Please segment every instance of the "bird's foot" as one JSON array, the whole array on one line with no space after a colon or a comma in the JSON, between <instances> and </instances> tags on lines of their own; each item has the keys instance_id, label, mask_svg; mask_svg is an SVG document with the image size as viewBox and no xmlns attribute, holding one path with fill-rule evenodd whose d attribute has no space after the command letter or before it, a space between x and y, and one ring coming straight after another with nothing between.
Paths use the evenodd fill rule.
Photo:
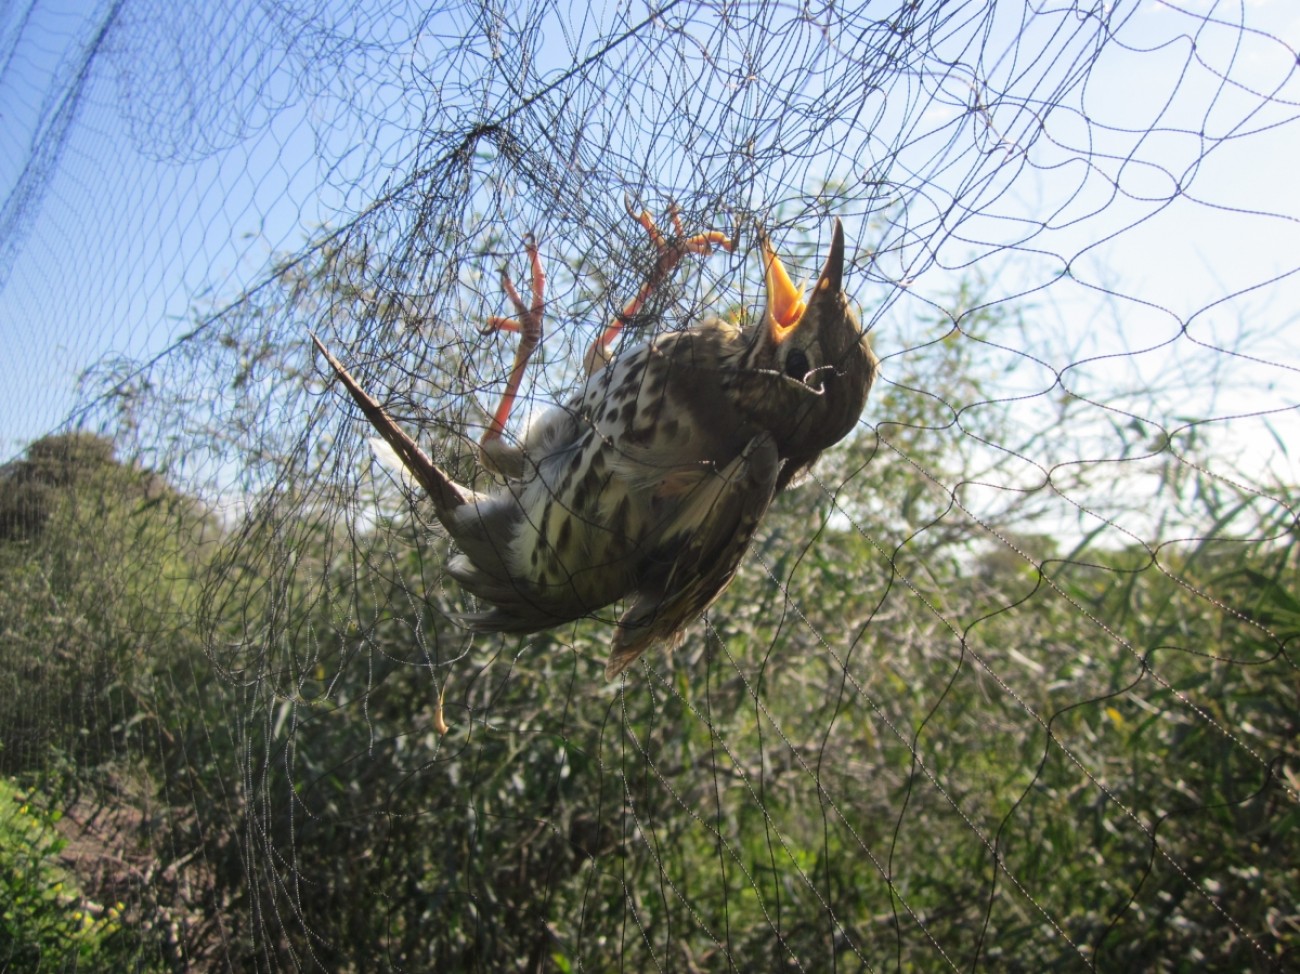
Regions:
<instances>
[{"instance_id":1,"label":"bird's foot","mask_svg":"<svg viewBox=\"0 0 1300 974\"><path fill-rule=\"evenodd\" d=\"M591 374L603 367L611 358L610 347L628 322L638 314L652 293L664 283L687 253L709 255L716 246L732 253L737 242L720 231L710 231L690 236L685 235L678 207L672 204L668 212L674 232L672 237L666 237L648 211L636 212L629 198L625 197L625 206L628 212L648 233L658 252L654 266L638 293L623 309L595 341L583 358L587 373Z\"/></svg>"},{"instance_id":2,"label":"bird's foot","mask_svg":"<svg viewBox=\"0 0 1300 974\"><path fill-rule=\"evenodd\" d=\"M513 449L504 445L501 440L520 387L526 366L542 339L545 277L535 239L530 233L523 239L530 266L530 302L526 303L518 292L507 269L503 267L501 274L503 289L516 312L516 317L490 316L480 330L481 334L503 331L517 333L520 337L510 374L499 404L486 431L480 441L480 454L490 467L501 469L500 455Z\"/></svg>"}]
</instances>

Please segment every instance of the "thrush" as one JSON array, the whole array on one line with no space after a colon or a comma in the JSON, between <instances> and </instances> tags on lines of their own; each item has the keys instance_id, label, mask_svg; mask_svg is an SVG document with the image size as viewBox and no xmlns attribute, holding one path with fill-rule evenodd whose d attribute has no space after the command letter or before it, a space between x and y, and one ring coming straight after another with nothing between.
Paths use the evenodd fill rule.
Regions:
<instances>
[{"instance_id":1,"label":"thrush","mask_svg":"<svg viewBox=\"0 0 1300 974\"><path fill-rule=\"evenodd\" d=\"M459 618L471 631L528 633L549 629L622 601L605 673L612 680L658 640L680 645L686 627L725 591L773 498L856 426L879 364L843 289L844 236L836 218L824 267L807 298L792 282L762 228L758 233L765 278L765 305L751 328L713 316L613 357L610 345L686 255L733 247L718 230L686 238L673 210L673 236L666 236L647 213L633 214L646 229L657 250L655 263L638 293L598 338L586 356L587 377L581 389L564 404L546 411L515 444L503 435L529 359L542 339L546 278L535 240L524 238L530 271L529 301L522 298L505 270L501 282L517 317L490 317L484 330L518 332L519 342L505 392L479 447L481 462L501 479L493 489L480 493L450 479L313 334L313 340L358 406L432 500L436 515L459 550L447 570L481 606Z\"/></svg>"}]
</instances>

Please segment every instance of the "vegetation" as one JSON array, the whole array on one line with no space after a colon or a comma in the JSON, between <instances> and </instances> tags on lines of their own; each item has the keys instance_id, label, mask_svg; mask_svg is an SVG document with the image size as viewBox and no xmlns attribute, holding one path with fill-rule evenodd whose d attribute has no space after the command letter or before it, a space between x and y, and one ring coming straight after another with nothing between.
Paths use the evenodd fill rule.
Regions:
<instances>
[{"instance_id":1,"label":"vegetation","mask_svg":"<svg viewBox=\"0 0 1300 974\"><path fill-rule=\"evenodd\" d=\"M80 890L75 878L59 865L58 858L69 842L57 829L61 814L57 811L45 813L37 803L40 796L22 791L9 782L0 780L0 957L6 970L110 969L130 960L131 953L120 920L125 905L119 902L106 906L89 901Z\"/></svg>"},{"instance_id":2,"label":"vegetation","mask_svg":"<svg viewBox=\"0 0 1300 974\"><path fill-rule=\"evenodd\" d=\"M1055 531L1036 494L970 515L960 487L998 459L971 447L978 439L1017 446L985 386L977 338L1018 325L962 296L961 332L877 391L882 415L910 417L853 439L818 466L817 482L782 495L734 586L674 657L652 656L622 688L599 679L609 626L598 618L527 640L469 638L447 620L464 597L440 576L446 547L414 513L383 514L382 496L314 491L296 454L244 517L220 517L162 477L116 457L110 440L80 432L42 439L0 476L0 752L5 940L9 969L681 970L1283 970L1300 949L1296 752L1300 723L1291 650L1300 631L1294 516L1284 494L1192 475L1172 445L1156 454L1156 473L1200 520L1193 540L1108 546ZM241 385L252 386L267 346L242 358ZM95 854L62 862L69 841ZM1056 489L1087 492L1086 477Z\"/></svg>"}]
</instances>

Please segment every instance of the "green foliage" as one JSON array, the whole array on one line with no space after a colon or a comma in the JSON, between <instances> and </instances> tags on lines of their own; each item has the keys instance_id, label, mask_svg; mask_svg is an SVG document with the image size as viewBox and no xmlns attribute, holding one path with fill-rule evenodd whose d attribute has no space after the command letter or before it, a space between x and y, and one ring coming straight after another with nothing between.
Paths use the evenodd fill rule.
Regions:
<instances>
[{"instance_id":1,"label":"green foliage","mask_svg":"<svg viewBox=\"0 0 1300 974\"><path fill-rule=\"evenodd\" d=\"M882 420L822 458L813 483L779 497L734 585L674 656L650 655L623 686L602 682L610 618L596 618L528 639L470 637L448 620L465 598L443 575L447 544L393 493L336 468L338 445L323 440L265 457L270 487L251 491L248 515L220 523L167 483L83 440L77 477L54 461L73 452L42 445L7 473L11 483L45 485L40 528L0 539L0 718L8 773L70 770L70 789L151 823L129 832L147 866L125 909L150 925L154 953L189 969L615 970L935 969L937 948L959 969L1252 970L1280 964L1300 945L1294 760L1300 730L1291 649L1300 630L1296 531L1281 489L1262 491L1195 476L1169 447L1164 485L1198 540L1108 547L1063 533L1044 497L1090 491L1088 464L977 510L965 489L976 475L996 479L1004 456L980 443L1033 453L1006 409L994 407L986 350L1023 323L964 292L915 330L935 353L888 363L871 408ZM282 345L257 340L240 347L239 394L255 388ZM1065 402L1048 426L1061 438L1082 434Z\"/></svg>"},{"instance_id":2,"label":"green foliage","mask_svg":"<svg viewBox=\"0 0 1300 974\"><path fill-rule=\"evenodd\" d=\"M156 663L183 657L198 644L183 628L194 613L193 563L211 526L193 502L181 497L149 472L113 461L111 443L88 434L49 437L32 445L25 460L11 466L0 496L9 484L42 484L50 491L40 510L39 531L0 544L0 698L0 724L5 730L7 747L0 755L0 769L10 774L45 768L60 754L82 768L92 768L148 740ZM67 734L70 716L78 722L76 735Z\"/></svg>"},{"instance_id":3,"label":"green foliage","mask_svg":"<svg viewBox=\"0 0 1300 974\"><path fill-rule=\"evenodd\" d=\"M129 938L122 935L123 902L105 906L92 902L81 892L76 882L59 864L58 855L67 847L67 840L57 829L60 813L40 810L39 795L18 788L14 782L0 778L0 966L7 971L122 970L131 957Z\"/></svg>"},{"instance_id":4,"label":"green foliage","mask_svg":"<svg viewBox=\"0 0 1300 974\"><path fill-rule=\"evenodd\" d=\"M0 469L0 541L30 539L41 535L61 492L77 484L91 481L113 464L112 443L88 433L74 432L46 437L32 444L25 458Z\"/></svg>"},{"instance_id":5,"label":"green foliage","mask_svg":"<svg viewBox=\"0 0 1300 974\"><path fill-rule=\"evenodd\" d=\"M153 970L147 959L164 957L175 903L158 903L176 892L165 882L150 891L142 878L161 872L178 847L188 851L186 831L196 826L193 812L177 812L174 831L151 828L155 814L167 821L174 812L159 801L185 772L202 766L206 731L200 722L215 715L174 711L176 684L193 686L204 659L196 636L185 628L195 613L196 567L202 563L204 533L213 527L195 503L180 496L151 473L114 459L110 442L77 433L39 441L6 474L17 483L41 483L50 488L38 531L0 542L0 721L4 737L0 768L6 774L39 781L55 807L100 808L92 817L115 825L91 859L98 866L80 881L86 900L126 900L128 929L111 938L121 964L86 968ZM29 863L52 859L65 840L47 829L30 833L41 841L29 849ZM33 864L28 879L44 874Z\"/></svg>"}]
</instances>

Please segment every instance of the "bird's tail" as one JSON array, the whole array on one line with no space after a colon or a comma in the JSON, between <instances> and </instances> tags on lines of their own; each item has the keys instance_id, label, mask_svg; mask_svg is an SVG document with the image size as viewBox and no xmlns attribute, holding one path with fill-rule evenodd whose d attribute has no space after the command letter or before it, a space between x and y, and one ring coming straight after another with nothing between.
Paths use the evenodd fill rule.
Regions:
<instances>
[{"instance_id":1,"label":"bird's tail","mask_svg":"<svg viewBox=\"0 0 1300 974\"><path fill-rule=\"evenodd\" d=\"M314 333L309 332L314 343L374 428L392 448L402 463L433 501L441 520L457 508L476 499L477 495L453 481L441 470L406 432L399 427L378 402L364 390Z\"/></svg>"}]
</instances>

